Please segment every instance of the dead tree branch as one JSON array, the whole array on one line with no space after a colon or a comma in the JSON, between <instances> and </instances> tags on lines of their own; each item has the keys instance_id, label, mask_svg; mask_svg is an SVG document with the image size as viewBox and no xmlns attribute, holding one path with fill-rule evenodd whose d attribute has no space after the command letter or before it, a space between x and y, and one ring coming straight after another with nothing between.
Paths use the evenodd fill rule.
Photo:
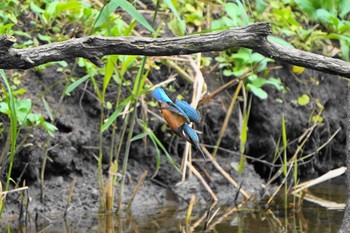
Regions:
<instances>
[{"instance_id":1,"label":"dead tree branch","mask_svg":"<svg viewBox=\"0 0 350 233\"><path fill-rule=\"evenodd\" d=\"M269 23L258 23L243 27L212 33L206 33L180 37L168 38L152 38L136 37L132 36L128 37L110 37L94 36L72 39L66 41L53 43L32 48L20 49L11 48L14 42L14 37L0 36L0 68L5 69L26 69L50 62L56 61L69 60L79 57L88 59L99 67L103 66L103 62L100 60L103 56L114 54L134 55L157 56L165 56L197 53L201 52L220 51L231 48L246 47L260 53L265 56L288 63L342 76L350 78L350 63L344 61L323 56L303 51L297 49L284 47L270 41L266 38L271 32Z\"/></svg>"}]
</instances>

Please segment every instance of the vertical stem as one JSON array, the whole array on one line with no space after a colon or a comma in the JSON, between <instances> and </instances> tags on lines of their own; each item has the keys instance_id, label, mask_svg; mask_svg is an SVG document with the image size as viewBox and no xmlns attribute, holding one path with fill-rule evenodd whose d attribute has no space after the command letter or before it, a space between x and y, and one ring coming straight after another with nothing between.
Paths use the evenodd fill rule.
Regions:
<instances>
[{"instance_id":1,"label":"vertical stem","mask_svg":"<svg viewBox=\"0 0 350 233\"><path fill-rule=\"evenodd\" d=\"M138 101L136 99L134 108L135 107L131 118L128 136L128 140L127 140L125 152L123 161L122 170L122 176L120 189L120 193L118 201L118 207L117 212L120 213L121 206L122 202L124 188L125 178L127 168L129 153L130 152L131 140L133 133L137 112L137 105Z\"/></svg>"},{"instance_id":2,"label":"vertical stem","mask_svg":"<svg viewBox=\"0 0 350 233\"><path fill-rule=\"evenodd\" d=\"M234 108L237 101L238 95L243 85L243 81L240 81L232 98L232 100L228 110L221 129L219 135L215 148L212 155L213 155L214 159L216 157L218 149L220 145L224 134Z\"/></svg>"},{"instance_id":3,"label":"vertical stem","mask_svg":"<svg viewBox=\"0 0 350 233\"><path fill-rule=\"evenodd\" d=\"M100 99L100 112L101 110L100 116L100 120L99 139L99 148L98 167L98 180L100 195L100 211L105 211L106 205L106 200L104 188L103 175L102 165L103 159L103 132L101 128L104 122L104 98L102 99Z\"/></svg>"},{"instance_id":4,"label":"vertical stem","mask_svg":"<svg viewBox=\"0 0 350 233\"><path fill-rule=\"evenodd\" d=\"M133 94L134 94L135 98L134 108L131 119L129 129L125 151L122 168L122 176L120 189L120 193L118 201L118 205L117 212L120 213L124 189L125 177L126 173L129 154L130 152L131 140L133 133L136 120L137 112L138 99L142 81L142 76L147 58L145 57L144 56L139 72L135 81L135 86Z\"/></svg>"},{"instance_id":5,"label":"vertical stem","mask_svg":"<svg viewBox=\"0 0 350 233\"><path fill-rule=\"evenodd\" d=\"M7 90L7 102L10 113L9 117L10 119L10 133L9 131L10 139L10 154L9 165L7 175L6 183L5 187L5 191L9 190L10 181L14 159L16 147L17 133L17 119L15 101L12 91L11 86L7 78L6 73L2 70L0 70L0 74L5 83ZM2 203L0 205L0 217L1 217L6 200L6 196L2 199Z\"/></svg>"}]
</instances>

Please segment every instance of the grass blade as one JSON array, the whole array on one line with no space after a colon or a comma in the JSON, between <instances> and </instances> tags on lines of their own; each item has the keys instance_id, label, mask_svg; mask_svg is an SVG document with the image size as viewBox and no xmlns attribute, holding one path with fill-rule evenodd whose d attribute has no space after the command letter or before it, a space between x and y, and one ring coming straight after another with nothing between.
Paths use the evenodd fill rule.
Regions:
<instances>
[{"instance_id":1,"label":"grass blade","mask_svg":"<svg viewBox=\"0 0 350 233\"><path fill-rule=\"evenodd\" d=\"M103 125L102 124L101 131L103 132L110 127L110 126L116 119L120 114L121 112L128 103L132 100L132 96L129 96L129 97L123 100L115 110L113 113Z\"/></svg>"},{"instance_id":2,"label":"grass blade","mask_svg":"<svg viewBox=\"0 0 350 233\"><path fill-rule=\"evenodd\" d=\"M10 136L10 156L7 175L6 183L5 187L5 191L8 191L11 178L12 168L13 165L16 148L17 132L17 116L16 111L15 98L13 95L10 83L9 82L6 73L2 70L0 70L0 75L2 78L5 84L7 91L6 95L6 99L10 113L9 118L10 116L10 132L9 130ZM3 198L0 207L0 217L1 217L6 199L7 198Z\"/></svg>"},{"instance_id":3,"label":"grass blade","mask_svg":"<svg viewBox=\"0 0 350 233\"><path fill-rule=\"evenodd\" d=\"M94 23L92 30L95 28L100 26L106 21L110 14L114 13L114 11L118 8L120 4L119 5L118 1L111 1L103 7Z\"/></svg>"},{"instance_id":4,"label":"grass blade","mask_svg":"<svg viewBox=\"0 0 350 233\"><path fill-rule=\"evenodd\" d=\"M137 10L132 4L125 0L114 0L110 2L118 2L121 8L122 8L127 12L137 21L141 24L151 32L154 33L155 31L152 27L143 16L142 14L137 11Z\"/></svg>"},{"instance_id":5,"label":"grass blade","mask_svg":"<svg viewBox=\"0 0 350 233\"><path fill-rule=\"evenodd\" d=\"M180 173L181 173L181 171L179 167L176 164L161 142L153 132L152 130L148 128L148 130L147 128L148 134L151 139L151 140L155 142L157 147L158 147L163 151L167 158L170 164Z\"/></svg>"},{"instance_id":6,"label":"grass blade","mask_svg":"<svg viewBox=\"0 0 350 233\"><path fill-rule=\"evenodd\" d=\"M71 92L76 89L79 85L87 80L90 76L90 74L88 74L79 79L75 81L67 87L66 92L65 90L65 95L69 95L70 93Z\"/></svg>"},{"instance_id":7,"label":"grass blade","mask_svg":"<svg viewBox=\"0 0 350 233\"><path fill-rule=\"evenodd\" d=\"M186 32L186 26L184 22L181 18L179 14L176 9L171 0L166 0L163 2L165 2L173 13L174 15L177 19L179 23L180 27L183 32Z\"/></svg>"}]
</instances>

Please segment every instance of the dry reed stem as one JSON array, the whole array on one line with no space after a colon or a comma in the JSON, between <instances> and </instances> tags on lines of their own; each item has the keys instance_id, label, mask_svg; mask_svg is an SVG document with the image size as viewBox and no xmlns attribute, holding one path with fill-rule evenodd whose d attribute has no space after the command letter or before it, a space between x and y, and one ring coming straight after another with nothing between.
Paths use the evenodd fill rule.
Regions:
<instances>
[{"instance_id":1,"label":"dry reed stem","mask_svg":"<svg viewBox=\"0 0 350 233\"><path fill-rule=\"evenodd\" d=\"M211 225L210 224L214 218L217 214L220 209L220 207L218 207L210 217L208 221L207 220L207 225Z\"/></svg>"},{"instance_id":2,"label":"dry reed stem","mask_svg":"<svg viewBox=\"0 0 350 233\"><path fill-rule=\"evenodd\" d=\"M213 153L213 157L216 157L218 149L220 145L228 124L233 111L236 104L237 103L238 95L241 89L242 89L243 83L244 82L240 81L232 98L231 103L227 112L222 126L220 130L218 139Z\"/></svg>"},{"instance_id":3,"label":"dry reed stem","mask_svg":"<svg viewBox=\"0 0 350 233\"><path fill-rule=\"evenodd\" d=\"M305 159L311 156L316 154L317 153L322 149L328 144L329 144L332 139L340 132L341 128L338 128L326 142L319 147L318 147L316 151L309 154L303 157L303 159Z\"/></svg>"},{"instance_id":4,"label":"dry reed stem","mask_svg":"<svg viewBox=\"0 0 350 233\"><path fill-rule=\"evenodd\" d=\"M28 188L28 186L24 186L26 187L22 187L7 191L4 191L0 192L0 197L1 196L6 196L6 195L11 193L18 192L25 190L29 189ZM3 189L1 187L0 191Z\"/></svg>"},{"instance_id":5,"label":"dry reed stem","mask_svg":"<svg viewBox=\"0 0 350 233\"><path fill-rule=\"evenodd\" d=\"M188 226L190 224L191 218L193 207L195 203L195 199L196 200L194 193L193 195L192 193L191 198L187 211L185 221L185 225Z\"/></svg>"},{"instance_id":6,"label":"dry reed stem","mask_svg":"<svg viewBox=\"0 0 350 233\"><path fill-rule=\"evenodd\" d=\"M146 81L148 80L149 82L148 84L152 85L152 88L149 90L152 91L158 87L165 85L165 86L172 82L176 80L176 78L174 77L169 77L168 79L155 85L153 85L147 78Z\"/></svg>"},{"instance_id":7,"label":"dry reed stem","mask_svg":"<svg viewBox=\"0 0 350 233\"><path fill-rule=\"evenodd\" d=\"M306 189L321 183L344 174L347 168L344 166L336 169L334 169L319 177L309 181L307 181L293 187L292 195L293 193L294 195Z\"/></svg>"},{"instance_id":8,"label":"dry reed stem","mask_svg":"<svg viewBox=\"0 0 350 233\"><path fill-rule=\"evenodd\" d=\"M202 183L203 185L210 194L213 199L215 203L218 202L218 198L217 197L210 187L201 175L192 165L192 164L187 163L187 165L189 168L194 174Z\"/></svg>"},{"instance_id":9,"label":"dry reed stem","mask_svg":"<svg viewBox=\"0 0 350 233\"><path fill-rule=\"evenodd\" d=\"M248 70L249 71L245 71L240 77L236 78L235 78L224 84L215 90L207 94L201 98L198 104L201 105L208 102L213 98L224 91L233 86L239 82L249 77L250 74L252 73L251 70ZM257 63L252 69L253 72L254 70L254 73L256 69L260 63Z\"/></svg>"},{"instance_id":10,"label":"dry reed stem","mask_svg":"<svg viewBox=\"0 0 350 233\"><path fill-rule=\"evenodd\" d=\"M194 83L194 79L185 71L178 65L174 62L168 59L168 58L166 59L162 59L162 62L166 65L175 70L176 72L177 73L187 81L191 83Z\"/></svg>"},{"instance_id":11,"label":"dry reed stem","mask_svg":"<svg viewBox=\"0 0 350 233\"><path fill-rule=\"evenodd\" d=\"M200 58L197 64L194 61L191 56L189 56L189 60L192 67L195 72L195 76L193 86L193 93L192 97L191 106L195 109L196 109L200 99L202 95L202 91L204 86L204 79L202 73L199 68L200 66ZM186 176L186 171L187 165L188 163L192 164L192 158L190 155L190 151L191 145L188 141L186 143L182 164L183 164L182 177L182 182L185 180ZM189 175L190 177L191 175L191 170L190 168Z\"/></svg>"},{"instance_id":12,"label":"dry reed stem","mask_svg":"<svg viewBox=\"0 0 350 233\"><path fill-rule=\"evenodd\" d=\"M294 154L291 158L290 158L285 166L290 166L289 167L286 177L284 178L282 182L277 188L274 192L269 199L267 203L270 204L274 198L280 190L285 182L289 174L293 167L293 164L297 158L297 156L302 149L304 144L305 144L313 131L316 128L317 124L315 121L314 124L305 130L298 139L298 142L301 142L300 146L299 144ZM269 180L268 184L269 184L283 173L283 168L284 166L282 166L278 171L273 177L273 178Z\"/></svg>"},{"instance_id":13,"label":"dry reed stem","mask_svg":"<svg viewBox=\"0 0 350 233\"><path fill-rule=\"evenodd\" d=\"M214 229L214 228L216 225L221 223L230 218L231 218L230 215L235 212L241 211L241 209L249 200L248 198L241 203L234 207L230 208L221 216L216 219L216 221L211 224L208 230Z\"/></svg>"},{"instance_id":14,"label":"dry reed stem","mask_svg":"<svg viewBox=\"0 0 350 233\"><path fill-rule=\"evenodd\" d=\"M217 204L217 202L213 202L209 208L207 212L206 212L192 224L190 229L194 229L198 227L202 222L208 218L208 214L213 207Z\"/></svg>"},{"instance_id":15,"label":"dry reed stem","mask_svg":"<svg viewBox=\"0 0 350 233\"><path fill-rule=\"evenodd\" d=\"M110 175L106 181L105 184L105 188L104 190L105 194L106 206L106 210L107 212L111 212L113 209L114 200L113 179L111 175Z\"/></svg>"},{"instance_id":16,"label":"dry reed stem","mask_svg":"<svg viewBox=\"0 0 350 233\"><path fill-rule=\"evenodd\" d=\"M318 205L322 207L324 207L330 210L343 210L346 208L346 204L344 203L339 203L332 201L326 200L324 199L311 194L312 193L307 192L303 197L303 199ZM300 196L301 195L295 194L296 196Z\"/></svg>"},{"instance_id":17,"label":"dry reed stem","mask_svg":"<svg viewBox=\"0 0 350 233\"><path fill-rule=\"evenodd\" d=\"M303 142L298 146L296 151L292 157L287 163L290 167L288 170L288 175L292 168L292 163L293 165L295 159L297 159L297 156L301 150L302 150L303 146L309 138L314 129L318 126L317 122L313 122L315 123L310 127L305 130L299 138L298 140L299 142ZM272 195L269 199L267 203L271 203L274 197L279 191L284 183L286 179L286 177ZM327 141L318 148L316 153L330 142L340 130L340 127ZM269 180L268 185L279 176L281 175L283 171L283 167L281 167L277 173ZM308 158L310 156L314 153L310 153L312 154L307 155ZM306 157L302 158L305 159L305 158Z\"/></svg>"}]
</instances>

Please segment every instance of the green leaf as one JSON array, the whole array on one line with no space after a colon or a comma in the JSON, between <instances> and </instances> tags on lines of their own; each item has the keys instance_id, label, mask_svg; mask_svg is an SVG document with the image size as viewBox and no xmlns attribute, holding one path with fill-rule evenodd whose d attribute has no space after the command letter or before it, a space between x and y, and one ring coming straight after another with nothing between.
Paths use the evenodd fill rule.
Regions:
<instances>
[{"instance_id":1,"label":"green leaf","mask_svg":"<svg viewBox=\"0 0 350 233\"><path fill-rule=\"evenodd\" d=\"M225 69L223 72L224 76L231 76L235 74L231 71L231 70Z\"/></svg>"},{"instance_id":2,"label":"green leaf","mask_svg":"<svg viewBox=\"0 0 350 233\"><path fill-rule=\"evenodd\" d=\"M56 7L59 2L57 1L54 1L50 2L47 6L45 11L45 15L49 16L47 17L52 17L52 18L56 17L57 13Z\"/></svg>"},{"instance_id":3,"label":"green leaf","mask_svg":"<svg viewBox=\"0 0 350 233\"><path fill-rule=\"evenodd\" d=\"M330 24L334 23L332 21L333 15L328 11L324 9L318 9L315 14L316 19L321 22Z\"/></svg>"},{"instance_id":4,"label":"green leaf","mask_svg":"<svg viewBox=\"0 0 350 233\"><path fill-rule=\"evenodd\" d=\"M340 40L340 46L342 54L342 58L347 61L349 61L350 60L349 57L350 50L349 49L349 42L348 42L344 40Z\"/></svg>"},{"instance_id":5,"label":"green leaf","mask_svg":"<svg viewBox=\"0 0 350 233\"><path fill-rule=\"evenodd\" d=\"M267 79L265 84L273 85L278 91L283 91L284 89L284 87L280 79L278 78L271 78Z\"/></svg>"},{"instance_id":6,"label":"green leaf","mask_svg":"<svg viewBox=\"0 0 350 233\"><path fill-rule=\"evenodd\" d=\"M261 99L267 99L268 95L262 88L258 87L255 86L251 84L247 84L247 87L253 94Z\"/></svg>"},{"instance_id":7,"label":"green leaf","mask_svg":"<svg viewBox=\"0 0 350 233\"><path fill-rule=\"evenodd\" d=\"M51 36L41 35L43 34L38 33L38 37L41 41L49 43L53 42L52 41L52 40Z\"/></svg>"},{"instance_id":8,"label":"green leaf","mask_svg":"<svg viewBox=\"0 0 350 233\"><path fill-rule=\"evenodd\" d=\"M102 124L101 131L103 132L108 129L110 125L114 122L126 105L128 103L131 101L133 96L129 96L129 97L123 100L115 110L113 113L103 125Z\"/></svg>"},{"instance_id":9,"label":"green leaf","mask_svg":"<svg viewBox=\"0 0 350 233\"><path fill-rule=\"evenodd\" d=\"M33 13L41 14L45 11L42 9L33 2L35 1L30 1L30 7L31 11L35 12Z\"/></svg>"},{"instance_id":10,"label":"green leaf","mask_svg":"<svg viewBox=\"0 0 350 233\"><path fill-rule=\"evenodd\" d=\"M0 102L0 112L4 114L9 115L10 111L9 112L8 104L4 102Z\"/></svg>"},{"instance_id":11,"label":"green leaf","mask_svg":"<svg viewBox=\"0 0 350 233\"><path fill-rule=\"evenodd\" d=\"M124 76L124 75L128 69L132 67L136 61L137 60L137 56L133 55L125 55L127 56L123 56L122 66L120 71L120 75L123 76Z\"/></svg>"},{"instance_id":12,"label":"green leaf","mask_svg":"<svg viewBox=\"0 0 350 233\"><path fill-rule=\"evenodd\" d=\"M93 28L99 27L100 26L107 20L109 16L115 12L115 11L120 5L118 1L110 1L108 4L104 5L104 6L100 12L96 20L95 21Z\"/></svg>"},{"instance_id":13,"label":"green leaf","mask_svg":"<svg viewBox=\"0 0 350 233\"><path fill-rule=\"evenodd\" d=\"M268 38L269 41L273 42L286 47L289 48L293 48L295 47L286 41L280 38L273 36L269 35Z\"/></svg>"},{"instance_id":14,"label":"green leaf","mask_svg":"<svg viewBox=\"0 0 350 233\"><path fill-rule=\"evenodd\" d=\"M184 31L176 18L172 18L174 19L171 19L169 23L167 25L170 30L172 34L180 36L185 35L186 31Z\"/></svg>"},{"instance_id":15,"label":"green leaf","mask_svg":"<svg viewBox=\"0 0 350 233\"><path fill-rule=\"evenodd\" d=\"M42 127L48 132L51 137L54 137L54 133L58 130L56 126L48 122L44 121L41 124Z\"/></svg>"},{"instance_id":16,"label":"green leaf","mask_svg":"<svg viewBox=\"0 0 350 233\"><path fill-rule=\"evenodd\" d=\"M143 138L147 136L149 134L146 132L142 133L141 133L137 135L136 135L133 137L132 137L130 141L132 142Z\"/></svg>"},{"instance_id":17,"label":"green leaf","mask_svg":"<svg viewBox=\"0 0 350 233\"><path fill-rule=\"evenodd\" d=\"M133 18L149 30L149 31L154 32L155 32L153 28L152 27L143 16L142 14L138 12L136 8L130 3L126 0L111 0L114 2L118 1L121 8L122 8L132 16L132 18Z\"/></svg>"},{"instance_id":18,"label":"green leaf","mask_svg":"<svg viewBox=\"0 0 350 233\"><path fill-rule=\"evenodd\" d=\"M179 23L179 25L180 29L184 32L186 32L186 26L184 22L181 18L179 14L176 9L171 0L166 0L164 1L173 13Z\"/></svg>"},{"instance_id":19,"label":"green leaf","mask_svg":"<svg viewBox=\"0 0 350 233\"><path fill-rule=\"evenodd\" d=\"M350 5L348 0L341 0L339 3L339 7L340 11L339 15L342 19L343 18L348 14L350 13Z\"/></svg>"},{"instance_id":20,"label":"green leaf","mask_svg":"<svg viewBox=\"0 0 350 233\"><path fill-rule=\"evenodd\" d=\"M70 93L71 92L76 89L79 85L87 80L87 79L91 76L88 74L77 80L68 86L65 92L65 95L69 95Z\"/></svg>"},{"instance_id":21,"label":"green leaf","mask_svg":"<svg viewBox=\"0 0 350 233\"><path fill-rule=\"evenodd\" d=\"M300 106L304 106L308 104L310 101L310 97L308 95L304 94L304 95L299 96L297 100L297 102Z\"/></svg>"},{"instance_id":22,"label":"green leaf","mask_svg":"<svg viewBox=\"0 0 350 233\"><path fill-rule=\"evenodd\" d=\"M10 13L7 15L11 21L15 24L19 23L18 22L16 15L12 13Z\"/></svg>"},{"instance_id":23,"label":"green leaf","mask_svg":"<svg viewBox=\"0 0 350 233\"><path fill-rule=\"evenodd\" d=\"M224 7L227 14L231 19L235 19L238 14L239 16L239 11L238 7L235 3L231 2L227 2L229 3L226 3Z\"/></svg>"},{"instance_id":24,"label":"green leaf","mask_svg":"<svg viewBox=\"0 0 350 233\"><path fill-rule=\"evenodd\" d=\"M149 136L153 142L155 142L158 147L163 151L168 159L169 163L181 174L181 170L180 169L176 164L170 155L167 151L164 146L151 129L147 128L147 133L148 131Z\"/></svg>"},{"instance_id":25,"label":"green leaf","mask_svg":"<svg viewBox=\"0 0 350 233\"><path fill-rule=\"evenodd\" d=\"M300 8L308 14L312 16L314 16L314 13L316 10L315 6L314 6L310 0L295 0L295 1Z\"/></svg>"},{"instance_id":26,"label":"green leaf","mask_svg":"<svg viewBox=\"0 0 350 233\"><path fill-rule=\"evenodd\" d=\"M49 105L45 99L46 98L42 97L42 100L44 104L44 107L51 121L55 120L54 119L54 117L51 110L51 109Z\"/></svg>"},{"instance_id":27,"label":"green leaf","mask_svg":"<svg viewBox=\"0 0 350 233\"><path fill-rule=\"evenodd\" d=\"M240 26L245 26L249 25L249 18L246 12L245 8L241 2L240 0L236 0L236 5L237 3L240 14L242 16L243 22L242 20L242 25Z\"/></svg>"},{"instance_id":28,"label":"green leaf","mask_svg":"<svg viewBox=\"0 0 350 233\"><path fill-rule=\"evenodd\" d=\"M63 2L59 2L56 7L56 14L60 14L64 12L71 11L69 12L73 15L76 15L80 13L80 12L83 7L81 3L82 2L80 2L76 0L70 0L72 1Z\"/></svg>"},{"instance_id":29,"label":"green leaf","mask_svg":"<svg viewBox=\"0 0 350 233\"><path fill-rule=\"evenodd\" d=\"M257 13L263 13L264 9L265 10L268 5L267 3L262 0L255 0L256 9Z\"/></svg>"},{"instance_id":30,"label":"green leaf","mask_svg":"<svg viewBox=\"0 0 350 233\"><path fill-rule=\"evenodd\" d=\"M105 93L108 86L112 77L114 71L114 67L117 61L117 57L119 57L115 55L111 55L109 56L108 57L107 64L105 66L105 73L103 81L103 88L102 92Z\"/></svg>"}]
</instances>

